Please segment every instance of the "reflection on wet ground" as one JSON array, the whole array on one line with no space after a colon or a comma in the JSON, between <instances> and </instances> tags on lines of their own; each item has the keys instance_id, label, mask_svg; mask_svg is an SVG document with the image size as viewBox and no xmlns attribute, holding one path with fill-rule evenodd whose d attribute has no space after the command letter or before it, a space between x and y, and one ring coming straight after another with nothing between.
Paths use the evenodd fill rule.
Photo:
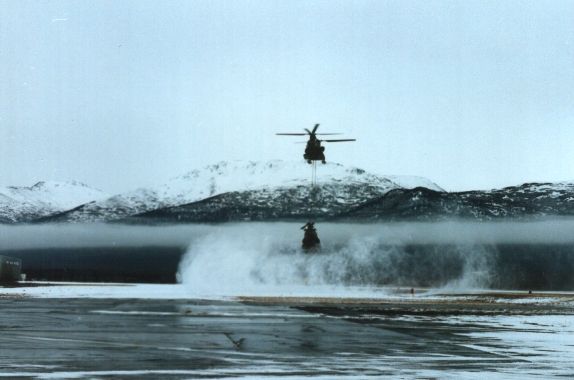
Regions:
<instances>
[{"instance_id":1,"label":"reflection on wet ground","mask_svg":"<svg viewBox=\"0 0 574 380\"><path fill-rule=\"evenodd\" d=\"M328 304L301 305L260 300L226 301L4 298L0 300L0 377L23 379L81 378L86 379L171 379L227 377L300 377L307 376L340 377L467 378L544 376L574 376L574 319L571 306L551 306L513 305L500 309L496 302L471 309L463 304L401 303L336 305ZM451 312L466 307L468 313Z\"/></svg>"}]
</instances>

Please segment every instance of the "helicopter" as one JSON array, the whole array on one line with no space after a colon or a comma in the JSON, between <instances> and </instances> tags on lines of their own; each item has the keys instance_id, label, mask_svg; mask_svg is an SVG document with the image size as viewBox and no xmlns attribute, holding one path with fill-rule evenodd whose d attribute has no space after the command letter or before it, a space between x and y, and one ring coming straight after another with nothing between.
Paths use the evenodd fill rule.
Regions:
<instances>
[{"instance_id":1,"label":"helicopter","mask_svg":"<svg viewBox=\"0 0 574 380\"><path fill-rule=\"evenodd\" d=\"M307 133L278 133L275 135L290 136L304 136L309 135L309 139L306 146L304 155L304 159L310 164L314 161L320 161L324 164L326 164L325 153L324 155L325 148L320 144L323 142L345 142L356 141L356 139L330 139L322 140L317 138L317 135L337 135L340 133L316 133L317 130L320 124L316 124L312 131L306 128L304 129Z\"/></svg>"},{"instance_id":2,"label":"helicopter","mask_svg":"<svg viewBox=\"0 0 574 380\"><path fill-rule=\"evenodd\" d=\"M317 231L314 226L315 222L309 221L300 229L304 231L304 237L302 241L302 246L303 250L308 252L313 251L320 249L320 240L318 236Z\"/></svg>"}]
</instances>

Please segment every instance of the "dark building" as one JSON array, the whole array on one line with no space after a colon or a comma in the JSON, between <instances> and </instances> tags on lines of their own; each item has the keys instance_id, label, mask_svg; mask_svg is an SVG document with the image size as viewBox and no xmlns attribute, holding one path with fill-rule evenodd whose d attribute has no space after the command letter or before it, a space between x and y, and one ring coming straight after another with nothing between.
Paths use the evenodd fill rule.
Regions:
<instances>
[{"instance_id":1,"label":"dark building","mask_svg":"<svg viewBox=\"0 0 574 380\"><path fill-rule=\"evenodd\" d=\"M7 283L19 281L22 265L21 259L5 256L0 256L0 283Z\"/></svg>"}]
</instances>

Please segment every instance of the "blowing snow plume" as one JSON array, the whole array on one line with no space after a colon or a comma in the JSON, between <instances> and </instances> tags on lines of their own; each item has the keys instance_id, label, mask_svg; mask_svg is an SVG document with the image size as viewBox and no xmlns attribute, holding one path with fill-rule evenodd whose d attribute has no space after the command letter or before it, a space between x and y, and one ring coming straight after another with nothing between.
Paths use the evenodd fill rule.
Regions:
<instances>
[{"instance_id":1,"label":"blowing snow plume","mask_svg":"<svg viewBox=\"0 0 574 380\"><path fill-rule=\"evenodd\" d=\"M214 227L206 234L192 242L180 265L178 277L197 296L278 295L347 295L351 292L378 289L390 286L413 286L444 287L460 289L497 287L510 288L543 288L547 285L536 271L547 270L552 277L552 266L558 255L562 261L560 272L573 265L574 240L569 233L574 226L573 222L558 221L531 223L424 223L384 224L322 224L318 226L323 248L319 254L305 254L300 249L301 234L297 223L249 223Z\"/></svg>"}]
</instances>

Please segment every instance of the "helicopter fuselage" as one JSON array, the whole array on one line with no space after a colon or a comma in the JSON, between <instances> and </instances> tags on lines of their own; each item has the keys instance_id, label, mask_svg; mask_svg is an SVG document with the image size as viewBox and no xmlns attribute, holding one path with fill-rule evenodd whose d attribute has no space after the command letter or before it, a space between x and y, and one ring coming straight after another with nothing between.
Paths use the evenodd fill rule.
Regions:
<instances>
[{"instance_id":1,"label":"helicopter fuselage","mask_svg":"<svg viewBox=\"0 0 574 380\"><path fill-rule=\"evenodd\" d=\"M326 164L324 150L325 152L325 147L321 146L321 141L315 138L312 138L308 140L304 155L303 156L306 161L310 164L314 161L320 161L324 164Z\"/></svg>"},{"instance_id":2,"label":"helicopter fuselage","mask_svg":"<svg viewBox=\"0 0 574 380\"><path fill-rule=\"evenodd\" d=\"M313 225L308 223L307 225L303 227L305 232L304 237L302 241L302 249L308 252L318 250L320 247L320 240L317 234L317 232Z\"/></svg>"},{"instance_id":3,"label":"helicopter fuselage","mask_svg":"<svg viewBox=\"0 0 574 380\"><path fill-rule=\"evenodd\" d=\"M324 164L326 163L325 154L324 155L325 148L320 144L323 142L342 142L355 141L355 139L329 139L321 140L317 138L317 135L336 135L340 133L315 133L320 125L316 123L312 130L306 128L304 129L306 133L277 133L277 135L290 136L309 136L306 147L305 152L303 156L306 161L311 164L315 161L320 161Z\"/></svg>"}]
</instances>

